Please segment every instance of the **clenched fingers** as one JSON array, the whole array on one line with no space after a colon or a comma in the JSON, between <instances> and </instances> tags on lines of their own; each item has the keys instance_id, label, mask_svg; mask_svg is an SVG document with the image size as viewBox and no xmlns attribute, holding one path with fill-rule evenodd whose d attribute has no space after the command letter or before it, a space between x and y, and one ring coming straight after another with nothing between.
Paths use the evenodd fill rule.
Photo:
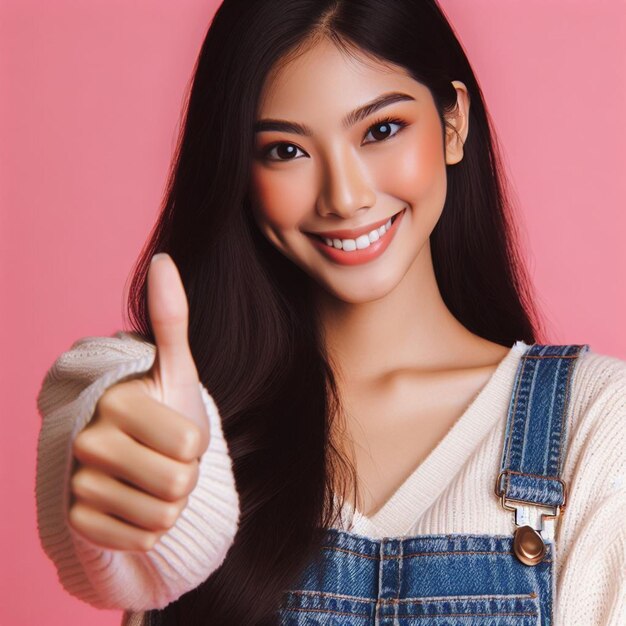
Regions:
<instances>
[{"instance_id":1,"label":"clenched fingers","mask_svg":"<svg viewBox=\"0 0 626 626\"><path fill-rule=\"evenodd\" d=\"M173 526L186 504L187 498L172 502L163 501L117 480L97 469L83 466L75 472L71 480L71 490L76 502L87 504L103 513L117 517L144 530L153 531L167 531Z\"/></svg>"},{"instance_id":2,"label":"clenched fingers","mask_svg":"<svg viewBox=\"0 0 626 626\"><path fill-rule=\"evenodd\" d=\"M103 422L94 424L81 432L74 441L73 450L74 455L83 465L95 468L113 477L129 483L155 497L172 502L179 500L187 496L195 487L198 476L198 460L186 463L181 462L159 453L141 444L112 424Z\"/></svg>"},{"instance_id":3,"label":"clenched fingers","mask_svg":"<svg viewBox=\"0 0 626 626\"><path fill-rule=\"evenodd\" d=\"M204 453L209 445L207 432L190 419L168 406L144 393L138 391L139 381L131 381L126 383L112 387L102 395L96 407L96 416L117 424L120 429L147 446L163 454L180 461L187 462L196 459Z\"/></svg>"},{"instance_id":4,"label":"clenched fingers","mask_svg":"<svg viewBox=\"0 0 626 626\"><path fill-rule=\"evenodd\" d=\"M77 532L90 541L101 547L109 549L139 551L149 551L159 539L160 534L151 531L143 530L104 513L86 503L76 501L69 511L69 523Z\"/></svg>"}]
</instances>

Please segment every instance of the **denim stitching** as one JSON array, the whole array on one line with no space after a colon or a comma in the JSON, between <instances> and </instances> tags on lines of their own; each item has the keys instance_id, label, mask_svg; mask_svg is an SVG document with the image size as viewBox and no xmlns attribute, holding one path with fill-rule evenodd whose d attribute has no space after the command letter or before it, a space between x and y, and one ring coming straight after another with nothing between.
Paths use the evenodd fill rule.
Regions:
<instances>
[{"instance_id":1,"label":"denim stitching","mask_svg":"<svg viewBox=\"0 0 626 626\"><path fill-rule=\"evenodd\" d=\"M393 599L383 600L386 602L413 603L441 601L448 601L452 600L456 601L479 600L487 600L491 599L496 600L504 600L517 598L524 599L533 599L539 597L535 591L523 594L466 594L446 596L435 596L408 598L403 598L397 600Z\"/></svg>"},{"instance_id":2,"label":"denim stitching","mask_svg":"<svg viewBox=\"0 0 626 626\"><path fill-rule=\"evenodd\" d=\"M565 417L566 410L568 406L570 393L570 387L572 375L574 368L573 364L569 367L566 384L566 394L563 403L561 418L561 436L559 442L557 461L557 472L560 472L561 468L562 448L563 441L568 433L564 432L566 428ZM580 353L580 348L576 355L572 355L572 357L577 357Z\"/></svg>"},{"instance_id":3,"label":"denim stitching","mask_svg":"<svg viewBox=\"0 0 626 626\"><path fill-rule=\"evenodd\" d=\"M477 617L510 616L524 616L537 617L539 613L533 612L501 612L479 613L449 613L437 612L439 613L430 615L411 613L398 614L398 617L413 617L426 618L449 617L466 617L470 618Z\"/></svg>"},{"instance_id":4,"label":"denim stitching","mask_svg":"<svg viewBox=\"0 0 626 626\"><path fill-rule=\"evenodd\" d=\"M578 353L570 355L523 355L522 358L525 359L534 359L538 360L545 359L575 359L578 357Z\"/></svg>"},{"instance_id":5,"label":"denim stitching","mask_svg":"<svg viewBox=\"0 0 626 626\"><path fill-rule=\"evenodd\" d=\"M548 412L548 418L547 431L549 439L547 447L545 445L543 464L543 473L548 474L552 467L550 463L551 459L553 432L553 428L554 406L557 395L557 388L560 378L560 369L566 361L559 360L556 373L554 379L551 395L550 408ZM562 431L559 432L559 437L562 436Z\"/></svg>"},{"instance_id":6,"label":"denim stitching","mask_svg":"<svg viewBox=\"0 0 626 626\"><path fill-rule=\"evenodd\" d=\"M372 604L376 602L376 600L371 598L328 592L323 592L312 590L291 590L287 593L291 594L314 597L333 598L345 600L353 600Z\"/></svg>"},{"instance_id":7,"label":"denim stitching","mask_svg":"<svg viewBox=\"0 0 626 626\"><path fill-rule=\"evenodd\" d=\"M518 374L515 391L515 399L512 411L512 417L510 425L510 429L508 435L507 448L505 458L505 469L509 468L511 464L511 460L510 460L512 440L515 429L515 422L517 414L517 408L519 400L519 394L523 379L524 379L524 372L528 361L526 355L522 355L522 367ZM508 475L505 475L505 495L508 491Z\"/></svg>"},{"instance_id":8,"label":"denim stitching","mask_svg":"<svg viewBox=\"0 0 626 626\"><path fill-rule=\"evenodd\" d=\"M337 611L328 609L311 608L287 607L287 608L280 609L284 612L301 612L312 613L312 612L329 614L353 617L361 617L370 618L369 614Z\"/></svg>"},{"instance_id":9,"label":"denim stitching","mask_svg":"<svg viewBox=\"0 0 626 626\"><path fill-rule=\"evenodd\" d=\"M398 600L400 595L401 583L401 578L403 563L404 561L403 544L401 541L399 544L400 552L399 557L398 572L398 576L396 594L396 600ZM396 620L399 615L396 608L394 612L394 617Z\"/></svg>"},{"instance_id":10,"label":"denim stitching","mask_svg":"<svg viewBox=\"0 0 626 626\"><path fill-rule=\"evenodd\" d=\"M527 448L527 442L528 430L533 403L535 396L534 390L536 385L539 368L535 363L530 386L526 400L526 404L523 416L523 435L519 453L519 464L520 468L524 468L524 459ZM541 354L545 354L547 350L547 346L544 346L541 350Z\"/></svg>"}]
</instances>

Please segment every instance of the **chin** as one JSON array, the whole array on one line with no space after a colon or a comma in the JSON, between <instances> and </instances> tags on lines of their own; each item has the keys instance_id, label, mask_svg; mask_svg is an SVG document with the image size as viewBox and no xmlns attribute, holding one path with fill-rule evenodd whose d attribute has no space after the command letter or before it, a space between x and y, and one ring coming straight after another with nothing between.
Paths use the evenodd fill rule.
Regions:
<instances>
[{"instance_id":1,"label":"chin","mask_svg":"<svg viewBox=\"0 0 626 626\"><path fill-rule=\"evenodd\" d=\"M388 295L396 286L400 280L391 280L389 276L382 280L377 281L369 280L358 280L349 285L344 284L340 285L335 282L324 281L314 278L320 287L339 300L346 303L355 304L362 304L376 301Z\"/></svg>"}]
</instances>

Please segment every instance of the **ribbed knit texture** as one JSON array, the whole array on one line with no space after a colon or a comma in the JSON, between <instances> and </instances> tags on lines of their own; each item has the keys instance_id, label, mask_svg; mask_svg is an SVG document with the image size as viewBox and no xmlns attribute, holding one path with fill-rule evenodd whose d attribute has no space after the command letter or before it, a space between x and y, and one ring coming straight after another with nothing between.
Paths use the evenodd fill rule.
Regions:
<instances>
[{"instance_id":1,"label":"ribbed knit texture","mask_svg":"<svg viewBox=\"0 0 626 626\"><path fill-rule=\"evenodd\" d=\"M154 360L154 345L139 340L135 335L120 332L111 337L86 337L75 342L70 349L59 356L47 373L37 399L38 408L43 420L39 438L36 489L38 526L43 548L56 565L61 583L72 594L97 607L139 610L163 607L203 581L222 563L233 541L238 525L240 509L230 458L215 403L204 387L200 384L202 395L209 418L210 444L201 461L198 482L176 523L149 552L128 552L103 549L84 539L69 526L67 516L70 495L69 481L72 464L71 446L76 434L91 420L98 399L108 386L150 370Z\"/></svg>"},{"instance_id":2,"label":"ribbed knit texture","mask_svg":"<svg viewBox=\"0 0 626 626\"><path fill-rule=\"evenodd\" d=\"M78 341L54 362L45 379L37 401L43 422L40 438L37 489L39 530L45 550L57 566L61 582L69 592L94 605L129 609L124 622L130 626L141 624L141 610L162 607L197 585L222 563L238 527L239 502L217 408L204 386L203 395L211 420L211 445L203 458L201 476L177 525L147 554L105 551L80 538L68 527L66 518L72 440L91 418L98 398L107 387L129 375L148 371L154 358L154 347L124 332L111 337L88 337ZM592 349L578 358L573 377L566 424L567 450L562 476L568 487L567 508L557 524L547 523L544 536L554 542L556 563L553 585L556 626L625 626L626 612L626 361L597 353ZM528 344L518 341L443 439L376 513L368 518L346 504L340 528L373 538L423 534L469 533L510 535L514 531L513 512L503 509L493 491L499 469L508 407L518 362ZM526 507L530 515L537 509Z\"/></svg>"}]
</instances>

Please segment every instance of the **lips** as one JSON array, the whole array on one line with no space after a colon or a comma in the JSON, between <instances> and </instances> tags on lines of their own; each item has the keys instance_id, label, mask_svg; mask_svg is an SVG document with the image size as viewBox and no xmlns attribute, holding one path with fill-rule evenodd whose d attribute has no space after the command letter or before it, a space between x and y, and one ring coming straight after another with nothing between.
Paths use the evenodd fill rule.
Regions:
<instances>
[{"instance_id":1,"label":"lips","mask_svg":"<svg viewBox=\"0 0 626 626\"><path fill-rule=\"evenodd\" d=\"M390 228L386 230L384 234L368 246L351 250L345 250L341 245L338 249L333 245L329 245L320 237L316 235L309 235L313 245L324 257L333 263L338 265L350 267L370 263L382 256L391 244L401 224L406 208L391 218L392 223Z\"/></svg>"},{"instance_id":2,"label":"lips","mask_svg":"<svg viewBox=\"0 0 626 626\"><path fill-rule=\"evenodd\" d=\"M306 232L306 234L322 238L336 239L355 239L362 235L367 234L385 224L389 221L390 217L386 217L386 218L359 228L351 229L344 229L320 232ZM391 217L392 221L402 212L400 211L392 216Z\"/></svg>"}]
</instances>

